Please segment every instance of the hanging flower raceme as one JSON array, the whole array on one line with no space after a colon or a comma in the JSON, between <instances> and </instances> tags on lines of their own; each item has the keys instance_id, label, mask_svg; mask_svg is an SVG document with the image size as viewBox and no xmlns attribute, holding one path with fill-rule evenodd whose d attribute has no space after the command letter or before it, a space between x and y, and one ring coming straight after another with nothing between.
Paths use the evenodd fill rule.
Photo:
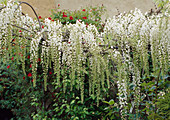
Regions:
<instances>
[{"instance_id":1,"label":"hanging flower raceme","mask_svg":"<svg viewBox=\"0 0 170 120\"><path fill-rule=\"evenodd\" d=\"M32 68L33 77L34 81L33 80L33 85L36 86L36 82L37 70L37 64L38 60L37 62L38 56L39 52L38 54L39 44L40 42L43 37L42 33L38 33L38 34L34 39L33 38L31 42L30 53L31 57L30 55L30 60L32 64L31 63L30 68Z\"/></svg>"},{"instance_id":2,"label":"hanging flower raceme","mask_svg":"<svg viewBox=\"0 0 170 120\"><path fill-rule=\"evenodd\" d=\"M131 11L128 13L123 15L123 14L118 15L108 19L105 26L104 30L104 34L109 40L111 43L111 40L116 40L116 43L120 49L120 53L121 51L122 55L120 59L123 62L119 64L117 65L120 66L124 63L126 70L127 71L132 74L133 82L134 86L136 86L132 89L135 91L134 94L135 98L133 103L138 109L139 105L140 95L139 97L140 89L140 82L141 84L139 72L140 73L144 72L143 73L143 77L144 75L148 77L149 77L149 67L148 56L150 56L149 51L151 54L152 58L152 62L155 73L159 67L160 71L164 75L168 73L168 71L167 67L169 66L167 62L168 61L168 57L166 53L169 53L168 46L168 42L166 41L170 40L169 35L170 37L169 28L170 24L168 20L169 15L165 15L165 16L162 14L155 16L146 17L146 15L143 15L140 10L136 9L134 10L136 11ZM125 85L126 85L130 82L128 78L128 74L127 73L126 79L121 78L116 82L118 82L119 96L119 100L121 107L121 108L126 111L122 111L122 116L123 118L127 117L125 116L127 112L125 108L127 102L126 101L127 99L124 94L127 89L125 91ZM117 76L121 77L121 74ZM131 53L132 53L133 50L133 57ZM119 73L123 73L122 71Z\"/></svg>"}]
</instances>

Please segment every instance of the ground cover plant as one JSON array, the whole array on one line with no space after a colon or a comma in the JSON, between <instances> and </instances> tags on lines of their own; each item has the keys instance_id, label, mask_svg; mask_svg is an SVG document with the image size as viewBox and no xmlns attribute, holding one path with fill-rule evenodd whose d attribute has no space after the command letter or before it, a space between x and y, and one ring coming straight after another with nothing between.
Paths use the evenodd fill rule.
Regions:
<instances>
[{"instance_id":1,"label":"ground cover plant","mask_svg":"<svg viewBox=\"0 0 170 120\"><path fill-rule=\"evenodd\" d=\"M169 119L169 64L169 55L170 27L169 18L169 1L160 2L160 12L148 13L144 14L138 9L126 13L122 13L106 20L102 29L98 29L98 23L90 22L90 15L84 16L83 17L88 17L88 21L82 18L82 15L85 9L81 10L82 14L73 16L72 12L67 11L67 15L64 11L56 13L52 13L51 17L43 19L37 16L40 20L35 20L28 16L22 14L22 10L18 2L7 1L2 3L2 9L0 9L0 55L1 59L0 64L0 108L7 108L12 110L16 117L13 119L46 119L44 120L53 119L70 119L74 120L79 119L128 119L132 120L143 119ZM96 21L95 17L92 21Z\"/></svg>"}]
</instances>

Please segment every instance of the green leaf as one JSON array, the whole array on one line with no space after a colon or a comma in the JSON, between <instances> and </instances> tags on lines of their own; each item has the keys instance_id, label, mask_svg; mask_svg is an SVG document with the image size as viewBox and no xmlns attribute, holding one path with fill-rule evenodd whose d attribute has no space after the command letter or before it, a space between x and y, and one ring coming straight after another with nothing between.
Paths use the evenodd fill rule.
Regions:
<instances>
[{"instance_id":1,"label":"green leaf","mask_svg":"<svg viewBox=\"0 0 170 120\"><path fill-rule=\"evenodd\" d=\"M75 100L72 100L70 104L71 104L71 105L75 103Z\"/></svg>"},{"instance_id":2,"label":"green leaf","mask_svg":"<svg viewBox=\"0 0 170 120\"><path fill-rule=\"evenodd\" d=\"M76 99L81 99L78 97L76 97Z\"/></svg>"},{"instance_id":3,"label":"green leaf","mask_svg":"<svg viewBox=\"0 0 170 120\"><path fill-rule=\"evenodd\" d=\"M106 107L105 109L104 107L104 110L108 110L109 108L110 107Z\"/></svg>"},{"instance_id":4,"label":"green leaf","mask_svg":"<svg viewBox=\"0 0 170 120\"><path fill-rule=\"evenodd\" d=\"M104 103L109 104L109 102L105 101L103 101Z\"/></svg>"},{"instance_id":5,"label":"green leaf","mask_svg":"<svg viewBox=\"0 0 170 120\"><path fill-rule=\"evenodd\" d=\"M156 86L154 86L149 89L153 91L156 89Z\"/></svg>"},{"instance_id":6,"label":"green leaf","mask_svg":"<svg viewBox=\"0 0 170 120\"><path fill-rule=\"evenodd\" d=\"M113 105L115 103L113 99L109 101L109 105Z\"/></svg>"}]
</instances>

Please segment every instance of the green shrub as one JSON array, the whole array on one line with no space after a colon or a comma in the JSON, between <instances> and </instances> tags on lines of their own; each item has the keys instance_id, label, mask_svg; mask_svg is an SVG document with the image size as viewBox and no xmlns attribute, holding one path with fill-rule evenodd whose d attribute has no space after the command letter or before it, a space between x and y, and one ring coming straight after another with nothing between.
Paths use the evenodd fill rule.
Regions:
<instances>
[{"instance_id":1,"label":"green shrub","mask_svg":"<svg viewBox=\"0 0 170 120\"><path fill-rule=\"evenodd\" d=\"M168 88L165 92L167 93L163 94L163 92L161 92L157 101L156 104L158 108L158 113L156 113L164 119L168 119L166 120L170 119L170 88Z\"/></svg>"},{"instance_id":2,"label":"green shrub","mask_svg":"<svg viewBox=\"0 0 170 120\"><path fill-rule=\"evenodd\" d=\"M83 22L88 26L90 24L95 25L97 27L98 31L102 32L103 31L104 23L102 22L102 18L101 18L102 16L106 11L105 7L102 5L103 6L94 7L90 6L92 7L86 7L80 10L71 11L67 10L61 10L60 12L60 7L58 4L58 8L54 10L52 10L52 14L51 17L53 20L57 20L61 21L62 24L66 24L70 23L75 24L77 20L79 20Z\"/></svg>"}]
</instances>

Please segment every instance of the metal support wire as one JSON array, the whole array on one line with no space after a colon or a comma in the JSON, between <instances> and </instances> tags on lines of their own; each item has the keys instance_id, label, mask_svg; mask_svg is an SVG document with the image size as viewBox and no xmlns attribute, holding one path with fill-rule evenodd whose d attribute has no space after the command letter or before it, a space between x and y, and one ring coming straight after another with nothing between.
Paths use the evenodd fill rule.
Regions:
<instances>
[{"instance_id":1,"label":"metal support wire","mask_svg":"<svg viewBox=\"0 0 170 120\"><path fill-rule=\"evenodd\" d=\"M42 26L40 22L39 18L35 10L34 9L29 3L25 2L19 1L19 5L17 7L14 12L15 13L17 9L22 5L20 4L25 4L29 6L33 11L38 21L40 27L38 31L39 33L42 29ZM25 30L29 32L32 32L24 28L14 25L11 25L17 27L21 29ZM3 7L2 8L1 6L0 11L5 8L7 7L5 6ZM43 33L43 37L45 41L45 35ZM22 12L22 14L23 14L23 13ZM34 30L34 32L35 32L35 31Z\"/></svg>"},{"instance_id":2,"label":"metal support wire","mask_svg":"<svg viewBox=\"0 0 170 120\"><path fill-rule=\"evenodd\" d=\"M30 6L36 16L37 19L40 27L39 32L43 29L42 28L40 21L36 12L34 9L29 3L25 2L19 1L20 4L19 4L17 8L16 8L14 12L21 6L21 4L25 4L29 6L29 8Z\"/></svg>"},{"instance_id":3,"label":"metal support wire","mask_svg":"<svg viewBox=\"0 0 170 120\"><path fill-rule=\"evenodd\" d=\"M43 30L42 29L42 27L40 21L36 12L34 9L29 3L25 2L19 1L20 4L18 6L15 10L14 12L16 12L16 11L20 6L21 4L25 4L29 6L29 8L30 6L36 16L37 19L40 27L39 31ZM0 11L5 8L7 7L5 6L4 6L0 8Z\"/></svg>"}]
</instances>

